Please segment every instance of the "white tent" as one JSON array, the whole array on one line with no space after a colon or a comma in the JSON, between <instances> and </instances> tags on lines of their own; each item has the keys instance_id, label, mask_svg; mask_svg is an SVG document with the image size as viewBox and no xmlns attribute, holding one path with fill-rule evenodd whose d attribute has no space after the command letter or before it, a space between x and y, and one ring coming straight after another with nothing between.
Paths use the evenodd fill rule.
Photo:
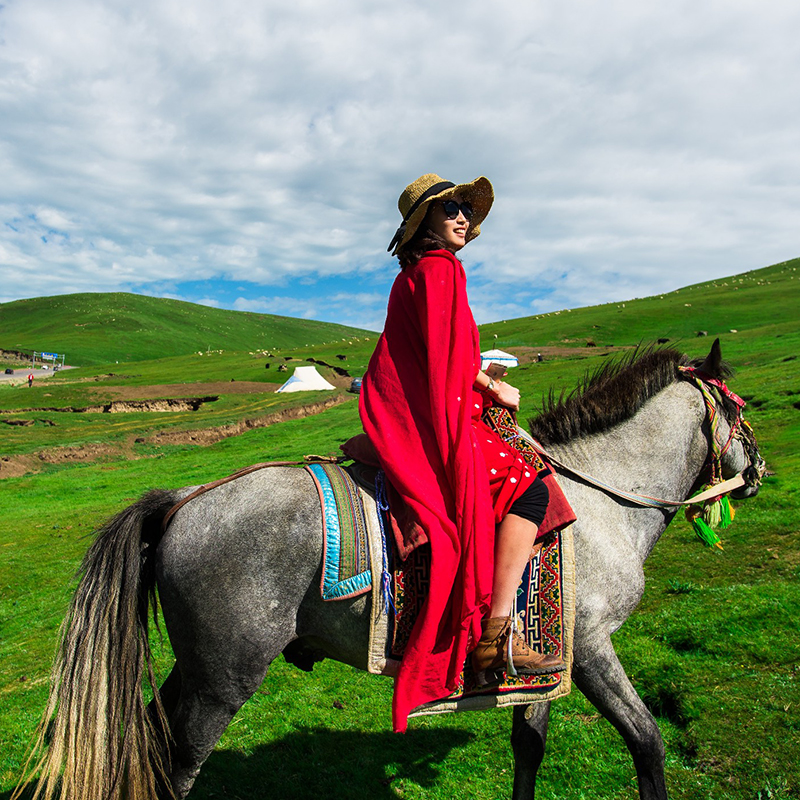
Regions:
<instances>
[{"instance_id":1,"label":"white tent","mask_svg":"<svg viewBox=\"0 0 800 800\"><path fill-rule=\"evenodd\" d=\"M290 392L320 390L331 390L335 388L318 373L315 366L303 366L295 368L294 373L276 392Z\"/></svg>"},{"instance_id":2,"label":"white tent","mask_svg":"<svg viewBox=\"0 0 800 800\"><path fill-rule=\"evenodd\" d=\"M517 367L518 363L517 357L504 351L497 349L492 349L481 353L481 369L484 370L488 367L490 363L498 363L508 368Z\"/></svg>"}]
</instances>

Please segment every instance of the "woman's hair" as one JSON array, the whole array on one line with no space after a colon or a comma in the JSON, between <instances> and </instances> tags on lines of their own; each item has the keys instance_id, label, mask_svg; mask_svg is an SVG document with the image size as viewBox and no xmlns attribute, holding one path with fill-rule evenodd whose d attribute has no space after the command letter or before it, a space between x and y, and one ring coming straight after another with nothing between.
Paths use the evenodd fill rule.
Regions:
<instances>
[{"instance_id":1,"label":"woman's hair","mask_svg":"<svg viewBox=\"0 0 800 800\"><path fill-rule=\"evenodd\" d=\"M397 253L401 270L405 270L415 264L430 250L448 249L445 240L431 230L423 221L410 240L398 249Z\"/></svg>"}]
</instances>

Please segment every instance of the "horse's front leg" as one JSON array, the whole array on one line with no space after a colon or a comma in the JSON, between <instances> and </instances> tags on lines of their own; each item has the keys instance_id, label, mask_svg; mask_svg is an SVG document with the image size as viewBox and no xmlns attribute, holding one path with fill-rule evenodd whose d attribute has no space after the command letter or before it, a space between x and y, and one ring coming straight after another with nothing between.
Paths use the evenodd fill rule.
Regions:
<instances>
[{"instance_id":1,"label":"horse's front leg","mask_svg":"<svg viewBox=\"0 0 800 800\"><path fill-rule=\"evenodd\" d=\"M581 652L576 652L572 675L576 685L605 718L609 720L623 737L633 758L636 770L641 800L668 800L664 774L665 750L660 732L654 718L636 692L619 661L609 637L599 635L592 638L591 642L582 642Z\"/></svg>"},{"instance_id":2,"label":"horse's front leg","mask_svg":"<svg viewBox=\"0 0 800 800\"><path fill-rule=\"evenodd\" d=\"M536 777L544 756L549 718L550 702L540 702L527 706L514 706L511 741L514 757L515 768L512 800L534 800ZM526 719L526 712L530 713Z\"/></svg>"}]
</instances>

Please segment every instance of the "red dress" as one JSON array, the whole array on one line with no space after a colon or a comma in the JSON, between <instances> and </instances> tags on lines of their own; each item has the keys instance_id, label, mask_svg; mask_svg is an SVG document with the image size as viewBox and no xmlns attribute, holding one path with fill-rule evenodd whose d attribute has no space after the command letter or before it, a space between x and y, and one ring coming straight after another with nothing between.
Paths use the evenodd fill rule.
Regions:
<instances>
[{"instance_id":1,"label":"red dress","mask_svg":"<svg viewBox=\"0 0 800 800\"><path fill-rule=\"evenodd\" d=\"M523 460L480 420L483 396L472 388L480 366L479 335L467 300L466 279L462 265L449 250L433 251L397 276L390 295L385 326L362 382L360 411L363 427L376 449L386 475L424 531L431 546L431 578L428 596L408 643L395 684L393 710L394 730L405 731L408 713L416 706L446 696L454 691L467 654L481 634L481 621L491 601L495 524L536 477Z\"/></svg>"}]
</instances>

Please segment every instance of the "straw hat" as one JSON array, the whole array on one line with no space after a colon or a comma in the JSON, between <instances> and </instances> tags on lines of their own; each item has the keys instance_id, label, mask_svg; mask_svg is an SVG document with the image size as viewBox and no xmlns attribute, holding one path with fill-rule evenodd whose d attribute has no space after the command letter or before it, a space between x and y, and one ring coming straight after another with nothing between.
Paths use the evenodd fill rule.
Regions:
<instances>
[{"instance_id":1,"label":"straw hat","mask_svg":"<svg viewBox=\"0 0 800 800\"><path fill-rule=\"evenodd\" d=\"M427 214L428 208L433 201L444 199L459 195L473 206L473 218L467 231L466 240L468 242L480 235L480 225L487 215L492 205L494 197L493 188L489 180L484 177L480 177L470 183L456 185L435 174L431 173L422 176L405 188L398 201L398 206L403 220L387 250L395 254L399 248L410 240Z\"/></svg>"}]
</instances>

